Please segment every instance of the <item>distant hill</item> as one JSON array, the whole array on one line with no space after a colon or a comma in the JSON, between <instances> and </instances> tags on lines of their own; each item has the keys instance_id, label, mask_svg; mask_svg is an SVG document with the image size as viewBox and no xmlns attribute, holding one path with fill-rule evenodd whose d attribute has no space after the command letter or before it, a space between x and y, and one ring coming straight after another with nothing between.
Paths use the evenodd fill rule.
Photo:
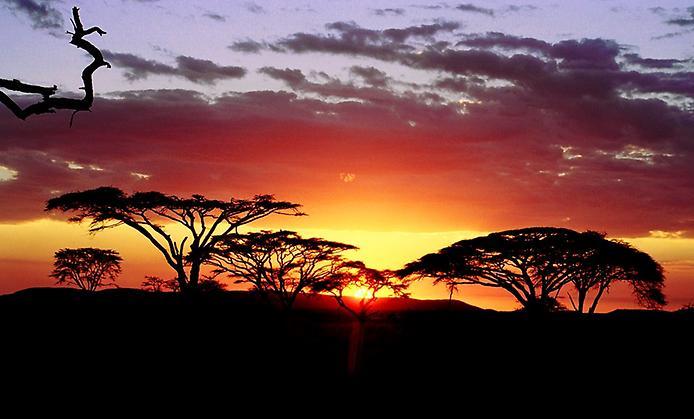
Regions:
<instances>
[{"instance_id":1,"label":"distant hill","mask_svg":"<svg viewBox=\"0 0 694 419\"><path fill-rule=\"evenodd\" d=\"M45 288L29 288L10 294L0 295L0 305L29 304L63 304L76 303L141 304L174 303L182 297L178 294L170 293L155 293L137 289L125 288L106 289L94 292L87 292L70 288ZM384 313L400 312L451 311L479 311L483 309L458 300L421 300L410 298L380 298L374 304L374 310ZM328 295L302 295L297 298L294 308L301 311L329 311L342 310L333 297ZM213 304L240 304L245 305L263 303L256 294L245 291L224 291L204 298ZM358 300L349 298L356 304Z\"/></svg>"}]
</instances>

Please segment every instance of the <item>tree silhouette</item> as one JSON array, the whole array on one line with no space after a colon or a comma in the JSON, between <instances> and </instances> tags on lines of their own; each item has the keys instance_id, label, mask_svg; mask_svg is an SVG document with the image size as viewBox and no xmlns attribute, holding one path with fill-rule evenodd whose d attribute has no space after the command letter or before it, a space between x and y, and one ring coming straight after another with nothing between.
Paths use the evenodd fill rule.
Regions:
<instances>
[{"instance_id":1,"label":"tree silhouette","mask_svg":"<svg viewBox=\"0 0 694 419\"><path fill-rule=\"evenodd\" d=\"M48 200L46 211L56 210L75 213L68 221L79 222L89 218L91 233L122 225L126 225L143 235L163 255L166 262L175 272L181 291L185 293L197 292L200 280L202 264L214 247L227 236L239 234L237 228L273 214L304 215L298 211L299 204L275 200L271 195L260 195L248 200L231 199L227 201L208 199L201 195L194 195L190 198L182 198L157 192L139 192L128 195L119 189L111 187L103 187L95 189L70 193ZM178 238L168 231L164 221L178 226L182 233L177 234Z\"/></svg>"},{"instance_id":2,"label":"tree silhouette","mask_svg":"<svg viewBox=\"0 0 694 419\"><path fill-rule=\"evenodd\" d=\"M291 309L298 295L333 273L343 260L341 255L344 251L357 249L351 245L315 238L303 238L293 231L262 231L260 232L224 237L211 251L207 263L215 267L214 274L225 274L235 279L237 283L248 283L264 297L275 296L286 310Z\"/></svg>"},{"instance_id":3,"label":"tree silhouette","mask_svg":"<svg viewBox=\"0 0 694 419\"><path fill-rule=\"evenodd\" d=\"M174 278L166 280L160 277L156 276L145 276L145 280L141 284L141 289L152 292L162 292L166 291L175 292L179 292L180 288L177 280Z\"/></svg>"},{"instance_id":4,"label":"tree silhouette","mask_svg":"<svg viewBox=\"0 0 694 419\"><path fill-rule=\"evenodd\" d=\"M609 291L612 284L620 281L629 283L639 305L652 309L657 309L667 304L662 289L664 285L663 267L649 255L632 247L627 243L622 241L605 239L605 235L597 232L586 232L581 242L576 243L576 248L572 257L574 265L572 269L571 281L576 292L576 302L569 293L569 298L574 309L582 314L585 310L587 297L590 291L594 292L593 300L588 308L588 313L594 313L603 294Z\"/></svg>"},{"instance_id":5,"label":"tree silhouette","mask_svg":"<svg viewBox=\"0 0 694 419\"><path fill-rule=\"evenodd\" d=\"M213 278L203 278L199 284L199 288L201 293L215 293L227 290L227 285Z\"/></svg>"},{"instance_id":6,"label":"tree silhouette","mask_svg":"<svg viewBox=\"0 0 694 419\"><path fill-rule=\"evenodd\" d=\"M117 277L121 273L120 263L122 259L116 251L103 249L91 248L78 248L76 249L61 249L55 253L54 269L50 276L57 279L57 284L71 284L83 290L93 291L100 287L114 285Z\"/></svg>"},{"instance_id":7,"label":"tree silhouette","mask_svg":"<svg viewBox=\"0 0 694 419\"><path fill-rule=\"evenodd\" d=\"M71 127L75 114L81 111L90 111L94 98L93 82L92 78L95 71L104 66L111 68L110 64L106 62L100 50L83 38L95 32L102 36L107 33L98 27L84 28L79 15L79 8L75 7L71 10L73 17L71 21L75 32L66 32L72 35L70 43L87 52L94 60L82 71L82 76L84 95L81 99L54 96L57 91L57 86L48 87L26 84L18 80L0 79L0 87L13 91L30 94L37 94L42 96L42 100L23 107L0 90L0 103L4 104L17 118L24 120L30 116L39 114L54 113L59 109L74 110L70 122Z\"/></svg>"},{"instance_id":8,"label":"tree silhouette","mask_svg":"<svg viewBox=\"0 0 694 419\"><path fill-rule=\"evenodd\" d=\"M527 311L535 312L550 311L557 307L556 297L561 289L570 282L573 266L571 257L575 242L580 241L582 234L569 229L546 227L534 227L530 228L493 233L483 237L460 241L435 253L428 254L416 261L408 264L398 273L403 276L412 275L432 277L436 283L442 282L451 287L468 284L473 284L504 289L513 295Z\"/></svg>"},{"instance_id":9,"label":"tree silhouette","mask_svg":"<svg viewBox=\"0 0 694 419\"><path fill-rule=\"evenodd\" d=\"M348 359L348 373L355 376L358 372L363 345L365 325L374 312L373 307L378 298L378 293L382 291L390 291L394 296L407 297L406 291L409 285L409 281L398 276L395 272L388 270L378 270L367 267L362 261L346 261L341 264L335 272L312 285L312 291L319 293L330 293L342 308L352 315L354 321L349 342ZM360 296L352 297L344 296L347 290L358 292Z\"/></svg>"}]
</instances>

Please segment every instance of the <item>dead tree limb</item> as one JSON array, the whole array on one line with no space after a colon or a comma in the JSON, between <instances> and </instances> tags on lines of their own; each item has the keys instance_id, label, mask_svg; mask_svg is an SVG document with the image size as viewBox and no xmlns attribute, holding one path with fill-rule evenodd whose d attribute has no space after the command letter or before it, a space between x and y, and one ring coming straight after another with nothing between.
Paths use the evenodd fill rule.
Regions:
<instances>
[{"instance_id":1,"label":"dead tree limb","mask_svg":"<svg viewBox=\"0 0 694 419\"><path fill-rule=\"evenodd\" d=\"M0 102L13 112L15 116L22 120L34 115L53 113L57 110L62 109L74 111L70 120L70 127L76 113L83 111L90 111L94 98L93 83L92 76L97 69L104 66L111 68L110 64L104 60L102 52L95 46L83 38L95 32L102 36L107 33L98 27L84 28L79 15L79 7L73 7L72 12L73 17L71 21L75 32L66 32L72 35L70 43L80 49L84 50L92 56L93 60L82 72L84 96L80 99L75 98L55 97L57 86L48 87L26 84L18 80L0 79L0 88L23 93L42 95L41 101L29 105L23 108L5 93L0 90Z\"/></svg>"}]
</instances>

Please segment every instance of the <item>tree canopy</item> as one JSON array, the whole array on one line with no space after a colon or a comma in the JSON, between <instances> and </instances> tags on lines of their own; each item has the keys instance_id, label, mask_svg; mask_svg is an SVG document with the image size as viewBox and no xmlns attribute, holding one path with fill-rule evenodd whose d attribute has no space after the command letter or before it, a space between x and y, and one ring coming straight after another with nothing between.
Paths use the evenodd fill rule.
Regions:
<instances>
[{"instance_id":1,"label":"tree canopy","mask_svg":"<svg viewBox=\"0 0 694 419\"><path fill-rule=\"evenodd\" d=\"M316 238L304 238L292 231L261 231L240 235L228 236L219 241L215 247L211 249L207 262L215 267L215 274L225 274L236 280L236 283L248 283L263 296L276 296L285 308L290 309L299 294L309 289L316 283L333 274L343 260L342 252L357 249L352 245Z\"/></svg>"},{"instance_id":2,"label":"tree canopy","mask_svg":"<svg viewBox=\"0 0 694 419\"><path fill-rule=\"evenodd\" d=\"M584 240L577 247L573 256L575 265L572 272L571 280L576 296L576 302L569 293L570 300L574 309L579 312L585 312L588 295L593 291L593 298L588 309L588 313L594 313L602 296L616 282L625 282L629 284L639 305L651 309L658 309L667 303L662 290L664 286L664 274L662 266L646 253L636 249L626 242L618 240L607 240L602 233L588 232L583 235Z\"/></svg>"},{"instance_id":3,"label":"tree canopy","mask_svg":"<svg viewBox=\"0 0 694 419\"><path fill-rule=\"evenodd\" d=\"M392 295L402 297L407 296L406 291L409 286L409 281L398 276L393 270L379 270L367 267L362 261L346 261L339 265L333 273L312 285L312 291L320 293L328 293L334 296L338 304L358 320L362 322L366 321L371 313L374 304L378 298L378 293L382 291L390 291ZM349 290L356 293L354 299L356 304L352 303L344 293Z\"/></svg>"},{"instance_id":4,"label":"tree canopy","mask_svg":"<svg viewBox=\"0 0 694 419\"><path fill-rule=\"evenodd\" d=\"M83 248L69 249L65 248L55 252L54 268L50 276L56 279L58 284L68 284L73 285L83 290L94 291L100 287L114 285L117 277L121 272L120 264L122 260L118 252L113 250L92 248Z\"/></svg>"},{"instance_id":5,"label":"tree canopy","mask_svg":"<svg viewBox=\"0 0 694 419\"><path fill-rule=\"evenodd\" d=\"M183 292L198 290L201 266L214 247L226 237L237 234L240 227L274 214L297 216L305 215L298 210L300 204L276 200L270 195L258 195L251 199L234 199L224 200L208 199L201 195L183 198L158 192L137 192L130 195L115 187L102 187L94 189L70 193L49 200L46 207L47 212L55 210L72 213L68 221L77 222L89 220L91 233L124 225L135 230L146 238L163 256L166 262L176 273L176 278ZM178 232L173 232L165 223L177 226Z\"/></svg>"},{"instance_id":6,"label":"tree canopy","mask_svg":"<svg viewBox=\"0 0 694 419\"><path fill-rule=\"evenodd\" d=\"M522 229L503 231L472 239L460 241L435 253L428 254L409 264L400 272L400 276L415 275L430 277L449 286L472 284L501 288L511 293L527 311L545 311L557 308L557 299L563 287L569 284L575 285L580 294L577 310L581 311L587 290L596 289L593 311L604 291L608 289L611 283L618 280L628 281L633 287L639 303L652 306L665 302L661 290L663 281L662 268L645 253L637 251L625 243L606 239L604 234L589 231L581 233L569 229L549 227L535 227Z\"/></svg>"}]
</instances>

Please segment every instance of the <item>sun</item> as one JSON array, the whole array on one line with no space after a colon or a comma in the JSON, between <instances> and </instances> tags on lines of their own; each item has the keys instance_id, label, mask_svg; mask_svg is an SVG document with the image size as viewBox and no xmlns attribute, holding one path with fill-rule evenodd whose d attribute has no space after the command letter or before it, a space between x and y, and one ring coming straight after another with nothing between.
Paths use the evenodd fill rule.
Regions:
<instances>
[{"instance_id":1,"label":"sun","mask_svg":"<svg viewBox=\"0 0 694 419\"><path fill-rule=\"evenodd\" d=\"M370 292L369 288L365 287L359 287L354 290L353 295L355 298L364 299L362 298L367 298L370 296Z\"/></svg>"}]
</instances>

